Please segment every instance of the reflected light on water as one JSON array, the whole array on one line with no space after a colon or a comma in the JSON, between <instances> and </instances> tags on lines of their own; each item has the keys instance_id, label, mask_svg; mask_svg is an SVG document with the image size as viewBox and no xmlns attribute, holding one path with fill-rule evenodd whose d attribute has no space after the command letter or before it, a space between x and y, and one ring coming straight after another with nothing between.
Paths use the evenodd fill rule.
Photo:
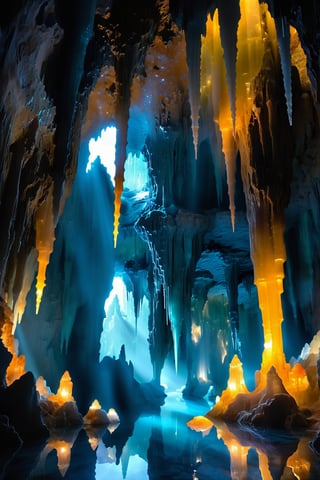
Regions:
<instances>
[{"instance_id":1,"label":"reflected light on water","mask_svg":"<svg viewBox=\"0 0 320 480\"><path fill-rule=\"evenodd\" d=\"M112 463L96 463L96 480L104 480L108 479L117 480L123 480L123 465L121 461L120 464ZM148 465L146 461L136 455L130 457L127 474L125 475L126 480L148 480L149 478L147 471Z\"/></svg>"},{"instance_id":2,"label":"reflected light on water","mask_svg":"<svg viewBox=\"0 0 320 480\"><path fill-rule=\"evenodd\" d=\"M319 457L310 447L310 442L314 436L314 432L302 431L296 434L290 434L280 431L266 431L240 428L237 424L227 424L221 421L207 419L202 428L194 429L188 426L189 421L198 417L201 423L201 414L210 407L205 400L195 403L182 398L181 391L167 392L166 403L162 406L159 414L152 414L135 419L125 418L112 433L105 427L80 429L72 434L65 432L66 438L61 434L49 440L35 463L31 476L15 470L15 475L9 478L26 478L31 479L64 477L69 480L83 479L88 480L172 480L291 480L318 480L320 476L320 464ZM22 452L22 459L26 459L26 452Z\"/></svg>"}]
</instances>

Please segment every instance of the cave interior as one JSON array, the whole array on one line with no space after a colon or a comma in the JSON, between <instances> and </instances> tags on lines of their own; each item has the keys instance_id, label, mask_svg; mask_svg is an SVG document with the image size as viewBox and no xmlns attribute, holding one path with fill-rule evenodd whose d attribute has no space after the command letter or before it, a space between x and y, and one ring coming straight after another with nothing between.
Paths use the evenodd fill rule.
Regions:
<instances>
[{"instance_id":1,"label":"cave interior","mask_svg":"<svg viewBox=\"0 0 320 480\"><path fill-rule=\"evenodd\" d=\"M320 145L319 112L320 66L320 4L315 0L197 0L95 0L12 0L0 17L0 219L0 382L0 438L7 447L1 454L0 478L98 478L96 461L122 464L122 479L126 477L129 459L136 455L148 462L148 473L128 476L139 479L208 479L221 469L219 478L238 480L251 478L316 480L320 475ZM149 431L143 419L164 416L173 395L180 404L176 411L189 447L174 454L165 452L164 437L172 435L155 426ZM216 464L208 453L217 439L224 442L225 453L216 453ZM47 452L40 468L56 472L41 476L38 458L42 450ZM69 457L83 461L81 475ZM85 455L75 455L77 443L85 446ZM26 450L31 443L39 449Z\"/></svg>"}]
</instances>

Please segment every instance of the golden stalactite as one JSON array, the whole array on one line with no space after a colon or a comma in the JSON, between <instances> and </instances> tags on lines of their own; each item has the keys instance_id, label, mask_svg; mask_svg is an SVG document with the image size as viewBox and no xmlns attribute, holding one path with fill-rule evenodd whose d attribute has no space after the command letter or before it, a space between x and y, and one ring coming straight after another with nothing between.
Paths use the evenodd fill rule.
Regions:
<instances>
[{"instance_id":1,"label":"golden stalactite","mask_svg":"<svg viewBox=\"0 0 320 480\"><path fill-rule=\"evenodd\" d=\"M38 314L44 289L46 284L46 271L50 260L50 256L53 250L53 246L55 239L54 232L53 201L53 183L51 183L49 190L45 199L38 209L36 216L35 229L36 227L36 247L38 254L38 269L36 287L36 314Z\"/></svg>"},{"instance_id":2,"label":"golden stalactite","mask_svg":"<svg viewBox=\"0 0 320 480\"><path fill-rule=\"evenodd\" d=\"M216 9L212 18L208 15L206 26L206 34L202 39L202 49L201 53L202 63L201 67L202 75L202 88L203 92L207 88L211 89L211 93L214 116L214 127L217 131L217 137L221 142L221 149L223 153L226 167L229 201L229 206L231 214L231 221L233 231L235 227L235 179L237 148L234 136L234 129L228 89L226 69L224 59L224 54L221 42L218 9Z\"/></svg>"}]
</instances>

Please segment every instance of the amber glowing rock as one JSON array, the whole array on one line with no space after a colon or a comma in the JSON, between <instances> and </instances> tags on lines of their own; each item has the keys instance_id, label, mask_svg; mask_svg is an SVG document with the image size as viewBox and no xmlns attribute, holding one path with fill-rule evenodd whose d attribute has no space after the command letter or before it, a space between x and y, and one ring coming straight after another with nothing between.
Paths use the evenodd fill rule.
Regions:
<instances>
[{"instance_id":1,"label":"amber glowing rock","mask_svg":"<svg viewBox=\"0 0 320 480\"><path fill-rule=\"evenodd\" d=\"M46 284L46 273L47 265L49 264L50 256L53 250L53 246L55 238L54 235L53 202L53 185L52 183L45 200L40 206L37 212L36 221L36 248L38 252L38 269L36 289L36 313L38 313L40 307L43 291Z\"/></svg>"},{"instance_id":2,"label":"amber glowing rock","mask_svg":"<svg viewBox=\"0 0 320 480\"><path fill-rule=\"evenodd\" d=\"M101 406L97 400L95 400L91 405L87 413L83 418L85 426L86 425L90 425L95 426L102 425L106 425L110 422L109 421L107 414L101 407Z\"/></svg>"}]
</instances>

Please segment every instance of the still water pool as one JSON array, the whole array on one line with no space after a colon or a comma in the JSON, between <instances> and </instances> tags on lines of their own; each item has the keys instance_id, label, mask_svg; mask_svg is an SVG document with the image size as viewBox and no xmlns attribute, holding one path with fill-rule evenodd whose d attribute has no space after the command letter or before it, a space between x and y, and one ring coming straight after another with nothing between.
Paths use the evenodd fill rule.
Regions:
<instances>
[{"instance_id":1,"label":"still water pool","mask_svg":"<svg viewBox=\"0 0 320 480\"><path fill-rule=\"evenodd\" d=\"M301 432L289 435L279 432L258 432L246 431L235 426L217 422L210 431L205 434L191 430L186 424L193 416L205 414L211 408L206 402L196 403L184 400L178 391L168 394L165 404L158 415L143 416L135 420L129 419L123 422L113 431L101 429L60 432L50 439L44 449L24 448L16 456L6 470L3 480L49 479L96 480L218 480L297 480L320 480L320 458L309 446L315 432Z\"/></svg>"}]
</instances>

